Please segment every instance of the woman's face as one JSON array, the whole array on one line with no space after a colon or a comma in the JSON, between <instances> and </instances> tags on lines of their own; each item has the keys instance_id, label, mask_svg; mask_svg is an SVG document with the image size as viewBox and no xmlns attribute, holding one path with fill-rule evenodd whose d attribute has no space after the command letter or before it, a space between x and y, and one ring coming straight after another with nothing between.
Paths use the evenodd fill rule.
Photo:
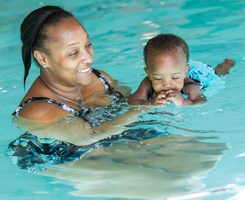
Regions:
<instances>
[{"instance_id":1,"label":"woman's face","mask_svg":"<svg viewBox=\"0 0 245 200\"><path fill-rule=\"evenodd\" d=\"M49 27L47 31L47 34L49 38L45 43L46 48L50 51L50 55L46 55L47 63L46 73L50 80L55 82L55 83L70 87L75 86L86 85L90 83L92 78L91 71L91 67L93 60L93 47L90 41L87 33L83 26L74 18L69 18L63 20L55 26Z\"/></svg>"}]
</instances>

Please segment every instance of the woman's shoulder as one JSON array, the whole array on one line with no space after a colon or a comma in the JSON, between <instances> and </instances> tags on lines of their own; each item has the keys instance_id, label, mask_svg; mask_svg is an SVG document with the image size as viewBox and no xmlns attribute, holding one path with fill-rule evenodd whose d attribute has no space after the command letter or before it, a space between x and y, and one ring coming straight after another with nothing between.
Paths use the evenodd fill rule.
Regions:
<instances>
[{"instance_id":1,"label":"woman's shoulder","mask_svg":"<svg viewBox=\"0 0 245 200\"><path fill-rule=\"evenodd\" d=\"M32 121L47 122L49 122L53 121L59 117L63 115L67 115L67 112L64 110L60 109L60 108L53 104L48 103L44 101L34 101L32 102L27 104L18 114L19 116Z\"/></svg>"},{"instance_id":2,"label":"woman's shoulder","mask_svg":"<svg viewBox=\"0 0 245 200\"><path fill-rule=\"evenodd\" d=\"M96 70L98 71L104 76L109 83L110 83L114 80L109 76L111 75L109 75L105 72L101 70Z\"/></svg>"},{"instance_id":3,"label":"woman's shoulder","mask_svg":"<svg viewBox=\"0 0 245 200\"><path fill-rule=\"evenodd\" d=\"M58 117L63 115L67 115L67 111L64 110L60 108L57 104L58 101L52 99L53 93L43 86L38 78L33 84L28 91L22 100L19 106L16 111L18 112L16 114L27 119L34 121L40 121L45 122L52 121Z\"/></svg>"}]
</instances>

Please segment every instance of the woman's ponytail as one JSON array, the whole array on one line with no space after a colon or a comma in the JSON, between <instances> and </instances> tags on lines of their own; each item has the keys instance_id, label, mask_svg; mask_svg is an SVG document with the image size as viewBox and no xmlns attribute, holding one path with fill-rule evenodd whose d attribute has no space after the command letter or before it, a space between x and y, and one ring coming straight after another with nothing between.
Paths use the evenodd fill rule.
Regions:
<instances>
[{"instance_id":1,"label":"woman's ponytail","mask_svg":"<svg viewBox=\"0 0 245 200\"><path fill-rule=\"evenodd\" d=\"M31 65L31 49L24 45L22 45L22 58L24 65L25 69L24 78L24 89L25 87L26 79L29 73L29 72Z\"/></svg>"}]
</instances>

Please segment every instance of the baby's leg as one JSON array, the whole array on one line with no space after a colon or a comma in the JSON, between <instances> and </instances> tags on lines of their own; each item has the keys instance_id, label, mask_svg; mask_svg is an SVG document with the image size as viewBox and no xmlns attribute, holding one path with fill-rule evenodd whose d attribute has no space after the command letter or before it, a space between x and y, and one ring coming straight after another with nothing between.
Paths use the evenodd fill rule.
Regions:
<instances>
[{"instance_id":1,"label":"baby's leg","mask_svg":"<svg viewBox=\"0 0 245 200\"><path fill-rule=\"evenodd\" d=\"M215 69L217 74L221 77L227 74L229 74L229 72L230 68L234 66L235 65L235 61L229 58L226 58L223 63L218 64L216 68Z\"/></svg>"}]
</instances>

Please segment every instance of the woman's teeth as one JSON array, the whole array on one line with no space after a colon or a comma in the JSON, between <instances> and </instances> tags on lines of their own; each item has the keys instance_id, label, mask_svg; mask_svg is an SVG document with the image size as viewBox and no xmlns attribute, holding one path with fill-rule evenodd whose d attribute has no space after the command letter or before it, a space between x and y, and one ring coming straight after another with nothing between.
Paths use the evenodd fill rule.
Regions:
<instances>
[{"instance_id":1,"label":"woman's teeth","mask_svg":"<svg viewBox=\"0 0 245 200\"><path fill-rule=\"evenodd\" d=\"M78 70L78 72L85 73L89 71L90 69L91 68L86 68L88 69Z\"/></svg>"}]
</instances>

